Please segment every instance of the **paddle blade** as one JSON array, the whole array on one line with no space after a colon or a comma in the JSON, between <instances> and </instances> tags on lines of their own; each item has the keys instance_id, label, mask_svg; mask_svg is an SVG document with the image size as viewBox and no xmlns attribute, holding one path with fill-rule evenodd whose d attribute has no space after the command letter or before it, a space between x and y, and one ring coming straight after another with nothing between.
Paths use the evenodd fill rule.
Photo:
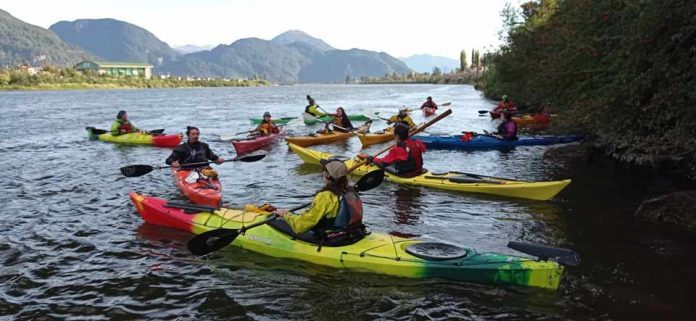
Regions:
<instances>
[{"instance_id":1,"label":"paddle blade","mask_svg":"<svg viewBox=\"0 0 696 321\"><path fill-rule=\"evenodd\" d=\"M546 260L551 259L561 264L569 266L578 266L581 262L580 256L574 251L569 249L544 245L521 242L510 241L507 246L512 249L537 257L542 260Z\"/></svg>"},{"instance_id":2,"label":"paddle blade","mask_svg":"<svg viewBox=\"0 0 696 321\"><path fill-rule=\"evenodd\" d=\"M485 114L489 112L486 110L479 110L478 113L481 114Z\"/></svg>"},{"instance_id":3,"label":"paddle blade","mask_svg":"<svg viewBox=\"0 0 696 321\"><path fill-rule=\"evenodd\" d=\"M131 165L120 168L121 173L125 176L128 177L137 177L142 176L154 170L154 167L150 165L144 165L140 164L142 165Z\"/></svg>"},{"instance_id":4,"label":"paddle blade","mask_svg":"<svg viewBox=\"0 0 696 321\"><path fill-rule=\"evenodd\" d=\"M261 154L257 155L251 155L247 156L239 157L234 158L233 161L250 162L254 162L258 161L262 159L267 155L264 154Z\"/></svg>"},{"instance_id":5,"label":"paddle blade","mask_svg":"<svg viewBox=\"0 0 696 321\"><path fill-rule=\"evenodd\" d=\"M95 135L99 135L104 134L108 132L107 130L99 129L97 129L93 127L86 127L86 130L90 131L91 133Z\"/></svg>"},{"instance_id":6,"label":"paddle blade","mask_svg":"<svg viewBox=\"0 0 696 321\"><path fill-rule=\"evenodd\" d=\"M451 102L447 102L440 105L441 106L450 106L451 104Z\"/></svg>"},{"instance_id":7,"label":"paddle blade","mask_svg":"<svg viewBox=\"0 0 696 321\"><path fill-rule=\"evenodd\" d=\"M208 254L218 250L232 243L239 234L238 230L221 228L202 233L194 237L188 242L187 247L192 254L199 256Z\"/></svg>"},{"instance_id":8,"label":"paddle blade","mask_svg":"<svg viewBox=\"0 0 696 321\"><path fill-rule=\"evenodd\" d=\"M166 130L164 129L154 129L156 130L152 130L148 131L149 133L154 134L160 134L164 132Z\"/></svg>"},{"instance_id":9,"label":"paddle blade","mask_svg":"<svg viewBox=\"0 0 696 321\"><path fill-rule=\"evenodd\" d=\"M384 170L376 170L371 172L370 172L359 179L355 186L360 192L370 190L380 185L384 180L385 173Z\"/></svg>"}]
</instances>

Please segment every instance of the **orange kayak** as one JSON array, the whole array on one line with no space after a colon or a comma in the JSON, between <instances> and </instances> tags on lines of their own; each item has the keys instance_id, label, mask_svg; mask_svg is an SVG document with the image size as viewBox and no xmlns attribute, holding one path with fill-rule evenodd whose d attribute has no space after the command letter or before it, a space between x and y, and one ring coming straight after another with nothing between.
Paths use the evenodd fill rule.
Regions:
<instances>
[{"instance_id":1,"label":"orange kayak","mask_svg":"<svg viewBox=\"0 0 696 321\"><path fill-rule=\"evenodd\" d=\"M309 136L302 136L286 137L285 140L296 145L305 147L320 144L328 143L336 141L345 140L353 136L354 135L364 133L368 131L371 124L371 122L369 121L363 125L355 129L351 132L342 132L335 130L329 133L321 133L313 134Z\"/></svg>"},{"instance_id":2,"label":"orange kayak","mask_svg":"<svg viewBox=\"0 0 696 321\"><path fill-rule=\"evenodd\" d=\"M221 206L222 198L222 187L218 178L211 179L205 178L201 178L200 174L194 170L179 169L179 170L172 168L172 172L177 186L183 195L195 204L217 207Z\"/></svg>"}]
</instances>

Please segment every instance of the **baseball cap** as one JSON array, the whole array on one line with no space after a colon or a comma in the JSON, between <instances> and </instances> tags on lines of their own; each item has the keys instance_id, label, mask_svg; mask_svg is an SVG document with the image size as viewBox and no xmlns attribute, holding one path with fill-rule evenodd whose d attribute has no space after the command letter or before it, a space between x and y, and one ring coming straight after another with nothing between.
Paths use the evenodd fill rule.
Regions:
<instances>
[{"instance_id":1,"label":"baseball cap","mask_svg":"<svg viewBox=\"0 0 696 321\"><path fill-rule=\"evenodd\" d=\"M322 159L320 162L331 178L337 179L341 177L346 176L347 172L347 168L343 161L336 159L330 159L326 160Z\"/></svg>"}]
</instances>

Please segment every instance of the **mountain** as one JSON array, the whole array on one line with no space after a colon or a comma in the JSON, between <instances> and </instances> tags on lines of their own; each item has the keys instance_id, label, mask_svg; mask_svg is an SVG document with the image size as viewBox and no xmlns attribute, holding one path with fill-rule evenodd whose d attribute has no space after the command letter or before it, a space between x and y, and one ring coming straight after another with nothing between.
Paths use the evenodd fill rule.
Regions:
<instances>
[{"instance_id":1,"label":"mountain","mask_svg":"<svg viewBox=\"0 0 696 321\"><path fill-rule=\"evenodd\" d=\"M26 23L14 17L7 12L0 9L0 66L20 64L26 62L32 65L41 65L48 64L62 66L71 66L78 62L87 58L91 58L91 55L79 49L64 42L52 32L43 28Z\"/></svg>"},{"instance_id":2,"label":"mountain","mask_svg":"<svg viewBox=\"0 0 696 321\"><path fill-rule=\"evenodd\" d=\"M203 51L212 49L215 46L198 46L189 44L187 45L177 46L173 48L175 51L181 54L188 54Z\"/></svg>"},{"instance_id":3,"label":"mountain","mask_svg":"<svg viewBox=\"0 0 696 321\"><path fill-rule=\"evenodd\" d=\"M288 83L297 83L299 72L303 65L309 63L308 59L291 49L266 40L255 38L239 39L230 45L219 45L211 50L198 52L186 55L177 61L164 65L156 71L185 76L216 77L252 77L256 75L262 75L273 82Z\"/></svg>"},{"instance_id":4,"label":"mountain","mask_svg":"<svg viewBox=\"0 0 696 321\"><path fill-rule=\"evenodd\" d=\"M427 54L420 54L401 59L412 69L418 72L432 72L434 67L440 68L442 72L448 72L456 69L460 67L460 61L446 57L429 55Z\"/></svg>"},{"instance_id":5,"label":"mountain","mask_svg":"<svg viewBox=\"0 0 696 321\"><path fill-rule=\"evenodd\" d=\"M126 22L113 19L81 19L70 22L66 21L61 21L52 25L49 29L54 32L65 42L76 45L102 59L114 61L137 62L148 62L156 67L176 59L180 55L166 43L160 40L150 32L138 26Z\"/></svg>"},{"instance_id":6,"label":"mountain","mask_svg":"<svg viewBox=\"0 0 696 321\"><path fill-rule=\"evenodd\" d=\"M284 46L289 45L296 42L303 43L311 45L322 51L336 50L335 49L322 40L311 36L304 32L297 30L291 30L283 33L271 39L271 42Z\"/></svg>"},{"instance_id":7,"label":"mountain","mask_svg":"<svg viewBox=\"0 0 696 321\"><path fill-rule=\"evenodd\" d=\"M399 73L399 74L411 72L405 63L383 52L379 52L357 49L351 49L349 50L335 50L324 52L321 55L313 56L310 64L304 66L300 72L299 77L300 81L304 83L313 83L344 82L347 75L353 78L368 77L381 77L386 74Z\"/></svg>"}]
</instances>

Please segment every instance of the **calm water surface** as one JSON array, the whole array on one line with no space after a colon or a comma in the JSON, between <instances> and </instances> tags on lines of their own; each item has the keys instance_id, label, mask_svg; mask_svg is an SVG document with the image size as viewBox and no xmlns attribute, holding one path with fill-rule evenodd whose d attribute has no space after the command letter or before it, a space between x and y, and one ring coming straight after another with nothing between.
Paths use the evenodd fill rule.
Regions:
<instances>
[{"instance_id":1,"label":"calm water surface","mask_svg":"<svg viewBox=\"0 0 696 321\"><path fill-rule=\"evenodd\" d=\"M366 208L366 223L372 230L450 242L482 250L516 253L504 246L511 240L543 242L573 247L583 255L583 266L569 269L560 289L555 292L534 289L504 288L441 280L410 280L324 268L300 262L280 260L232 248L203 259L191 256L185 247L189 234L144 224L126 195L133 190L169 199L181 199L167 171L154 172L139 178L122 178L117 168L129 164L161 164L170 151L165 149L116 145L87 140L84 126L107 128L119 109L125 109L138 127L182 132L187 124L201 127L202 136L220 156L235 157L230 142L219 141L217 135L250 129L248 119L269 111L276 117L300 115L309 93L326 109L344 106L349 113L392 113L402 106L414 106L430 94L439 102L451 101L454 114L429 130L433 132L492 129L496 125L475 112L493 105L471 87L418 85L360 86L324 85L253 88L31 92L0 92L0 150L3 154L0 203L0 319L37 320L70 319L251 319L274 320L279 319L510 320L638 320L694 319L696 308L690 295L696 284L694 240L689 236L635 222L630 215L642 197L672 188L674 183L631 172L606 161L568 170L541 158L546 147L526 147L507 152L493 151L475 152L429 151L424 158L430 170L455 170L533 180L573 178L575 182L551 202L526 201L399 186L387 183L363 195ZM321 185L319 169L305 165L282 144L277 144L263 161L252 163L229 163L218 167L223 182L225 202L236 207L246 203L271 202L283 208L306 202ZM355 137L347 142L315 147L320 150L351 156L361 149ZM290 130L300 133L318 129L291 123ZM386 124L376 120L372 130L382 129ZM423 121L417 112L414 121Z\"/></svg>"}]
</instances>

